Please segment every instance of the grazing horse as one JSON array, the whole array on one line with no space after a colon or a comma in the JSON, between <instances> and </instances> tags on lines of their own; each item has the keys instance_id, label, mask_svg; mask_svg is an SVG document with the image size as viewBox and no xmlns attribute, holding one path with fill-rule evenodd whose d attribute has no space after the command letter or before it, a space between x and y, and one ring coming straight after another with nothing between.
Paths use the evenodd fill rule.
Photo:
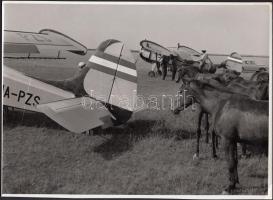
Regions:
<instances>
[{"instance_id":1,"label":"grazing horse","mask_svg":"<svg viewBox=\"0 0 273 200\"><path fill-rule=\"evenodd\" d=\"M224 141L225 160L227 161L229 182L228 187L223 191L230 193L235 187L239 180L237 168L238 163L237 148L237 142L242 143L255 145L268 146L268 112L269 114L268 105L269 107L268 101L262 101L254 100L244 95L232 93L228 90L219 90L207 82L195 81L190 82L188 88L194 95L195 100L199 103L203 110L209 113L212 117L213 131L213 135L218 134Z\"/></svg>"}]
</instances>

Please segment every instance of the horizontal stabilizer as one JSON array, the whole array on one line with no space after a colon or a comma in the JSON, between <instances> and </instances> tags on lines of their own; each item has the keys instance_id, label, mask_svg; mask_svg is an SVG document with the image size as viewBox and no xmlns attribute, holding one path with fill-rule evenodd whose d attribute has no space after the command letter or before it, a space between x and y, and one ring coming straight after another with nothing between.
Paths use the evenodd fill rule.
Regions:
<instances>
[{"instance_id":1,"label":"horizontal stabilizer","mask_svg":"<svg viewBox=\"0 0 273 200\"><path fill-rule=\"evenodd\" d=\"M4 105L15 107L19 108L33 111L37 111L36 105L43 104L64 99L73 98L76 96L72 93L48 84L33 78L27 76L7 66L3 65L3 101Z\"/></svg>"},{"instance_id":2,"label":"horizontal stabilizer","mask_svg":"<svg viewBox=\"0 0 273 200\"><path fill-rule=\"evenodd\" d=\"M111 118L114 118L109 111L100 102L95 100L88 97L83 97L79 98L76 98L63 100L40 105L37 106L37 109L62 126L72 132L79 133L101 126L105 128L113 125Z\"/></svg>"}]
</instances>

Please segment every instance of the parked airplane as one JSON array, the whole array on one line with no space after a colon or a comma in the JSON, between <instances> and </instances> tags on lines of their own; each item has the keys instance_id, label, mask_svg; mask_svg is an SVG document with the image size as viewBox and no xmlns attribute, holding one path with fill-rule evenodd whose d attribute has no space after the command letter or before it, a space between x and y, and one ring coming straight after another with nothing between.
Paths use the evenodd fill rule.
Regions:
<instances>
[{"instance_id":1,"label":"parked airplane","mask_svg":"<svg viewBox=\"0 0 273 200\"><path fill-rule=\"evenodd\" d=\"M174 55L178 65L185 65L200 66L200 57L202 54L195 50L191 48L179 44L177 48L167 48L160 45L154 42L147 40L142 40L140 43L141 49L140 56L145 62L153 63L160 60L163 55L167 56ZM205 66L206 72L214 73L220 67L228 68L228 69L237 71L244 74L249 72L254 73L259 70L262 66L257 65L253 66L246 65L245 62L240 55L236 52L232 52L229 56L227 56L226 60L220 64L213 64L209 57L207 58L205 62L207 66Z\"/></svg>"},{"instance_id":2,"label":"parked airplane","mask_svg":"<svg viewBox=\"0 0 273 200\"><path fill-rule=\"evenodd\" d=\"M200 58L202 54L195 50L186 46L181 46L179 45L177 49L174 49L166 48L154 42L147 40L142 40L140 43L141 48L140 57L147 62L152 63L153 63L160 60L163 55L168 56L172 55L176 58L175 59L177 65L190 65L198 67L200 64ZM205 68L206 72L212 73L216 71L217 65L214 65L208 57L205 61L205 65L204 70Z\"/></svg>"},{"instance_id":3,"label":"parked airplane","mask_svg":"<svg viewBox=\"0 0 273 200\"><path fill-rule=\"evenodd\" d=\"M125 123L131 116L135 108L135 99L137 92L137 73L134 59L129 49L121 42L117 40L112 39L104 41L100 44L85 66L72 78L57 81L40 79L28 76L4 64L3 69L3 105L21 109L43 113L62 126L72 132L80 133L100 126L104 128ZM43 49L52 50L57 50L58 54L56 58L58 58L60 51L68 51L76 54L83 55L87 53L87 48L71 38L54 30L44 29L38 33L17 31L4 31L4 59L16 59L16 62L20 63L21 59L42 58L49 58L41 52Z\"/></svg>"}]
</instances>

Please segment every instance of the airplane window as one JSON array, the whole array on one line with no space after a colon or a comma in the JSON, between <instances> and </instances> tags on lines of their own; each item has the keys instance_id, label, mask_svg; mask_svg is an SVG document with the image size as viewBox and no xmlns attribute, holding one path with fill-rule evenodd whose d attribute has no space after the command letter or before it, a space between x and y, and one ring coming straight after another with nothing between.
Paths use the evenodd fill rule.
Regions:
<instances>
[{"instance_id":1,"label":"airplane window","mask_svg":"<svg viewBox=\"0 0 273 200\"><path fill-rule=\"evenodd\" d=\"M143 49L141 51L142 56L146 58L150 58L150 52Z\"/></svg>"},{"instance_id":2,"label":"airplane window","mask_svg":"<svg viewBox=\"0 0 273 200\"><path fill-rule=\"evenodd\" d=\"M152 60L156 60L156 54L154 53L150 53L150 59Z\"/></svg>"}]
</instances>

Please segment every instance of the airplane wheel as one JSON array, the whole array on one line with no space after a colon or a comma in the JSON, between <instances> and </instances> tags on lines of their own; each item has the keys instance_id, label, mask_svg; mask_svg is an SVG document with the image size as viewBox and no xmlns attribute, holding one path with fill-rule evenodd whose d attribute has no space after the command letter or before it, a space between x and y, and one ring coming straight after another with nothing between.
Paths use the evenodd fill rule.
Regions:
<instances>
[{"instance_id":1,"label":"airplane wheel","mask_svg":"<svg viewBox=\"0 0 273 200\"><path fill-rule=\"evenodd\" d=\"M96 135L101 135L103 131L101 126L99 127L97 127L93 129L93 134Z\"/></svg>"},{"instance_id":2,"label":"airplane wheel","mask_svg":"<svg viewBox=\"0 0 273 200\"><path fill-rule=\"evenodd\" d=\"M149 73L148 71L148 76L151 77L155 77L155 72L154 71L150 71Z\"/></svg>"}]
</instances>

